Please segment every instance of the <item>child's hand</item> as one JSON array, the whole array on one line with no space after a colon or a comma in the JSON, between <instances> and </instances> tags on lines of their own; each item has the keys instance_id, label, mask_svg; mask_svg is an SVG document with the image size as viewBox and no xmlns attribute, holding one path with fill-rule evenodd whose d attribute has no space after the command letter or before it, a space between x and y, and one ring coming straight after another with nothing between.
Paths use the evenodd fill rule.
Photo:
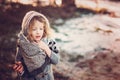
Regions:
<instances>
[{"instance_id":1,"label":"child's hand","mask_svg":"<svg viewBox=\"0 0 120 80\"><path fill-rule=\"evenodd\" d=\"M21 73L23 72L23 66L21 62L20 61L16 62L13 66L13 68L16 72Z\"/></svg>"},{"instance_id":2,"label":"child's hand","mask_svg":"<svg viewBox=\"0 0 120 80\"><path fill-rule=\"evenodd\" d=\"M48 56L52 55L51 54L51 49L50 51L49 46L42 41L41 40L38 44L41 49L45 51Z\"/></svg>"},{"instance_id":3,"label":"child's hand","mask_svg":"<svg viewBox=\"0 0 120 80\"><path fill-rule=\"evenodd\" d=\"M45 49L49 47L42 41L41 40L38 44L41 49L45 51L47 50Z\"/></svg>"}]
</instances>

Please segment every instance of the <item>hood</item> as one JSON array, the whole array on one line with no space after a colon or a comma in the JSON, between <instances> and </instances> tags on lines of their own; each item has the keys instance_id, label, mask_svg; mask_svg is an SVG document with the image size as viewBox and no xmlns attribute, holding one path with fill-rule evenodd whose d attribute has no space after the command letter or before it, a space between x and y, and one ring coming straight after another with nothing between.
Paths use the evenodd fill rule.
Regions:
<instances>
[{"instance_id":1,"label":"hood","mask_svg":"<svg viewBox=\"0 0 120 80\"><path fill-rule=\"evenodd\" d=\"M22 28L21 33L23 33L25 37L26 36L28 35L29 24L32 18L36 16L39 16L44 18L46 22L46 25L49 27L50 26L47 18L42 14L38 12L34 11L31 11L27 12L23 19L22 24Z\"/></svg>"}]
</instances>

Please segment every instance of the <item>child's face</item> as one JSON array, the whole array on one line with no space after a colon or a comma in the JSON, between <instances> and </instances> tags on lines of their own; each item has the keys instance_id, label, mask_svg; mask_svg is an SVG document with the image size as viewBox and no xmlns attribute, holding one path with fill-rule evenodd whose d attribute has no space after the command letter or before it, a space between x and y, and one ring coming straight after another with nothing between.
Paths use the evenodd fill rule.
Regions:
<instances>
[{"instance_id":1,"label":"child's face","mask_svg":"<svg viewBox=\"0 0 120 80\"><path fill-rule=\"evenodd\" d=\"M35 21L33 25L34 26L30 26L32 27L31 30L31 38L34 40L32 41L39 42L40 41L43 35L44 31L44 24L38 21Z\"/></svg>"}]
</instances>

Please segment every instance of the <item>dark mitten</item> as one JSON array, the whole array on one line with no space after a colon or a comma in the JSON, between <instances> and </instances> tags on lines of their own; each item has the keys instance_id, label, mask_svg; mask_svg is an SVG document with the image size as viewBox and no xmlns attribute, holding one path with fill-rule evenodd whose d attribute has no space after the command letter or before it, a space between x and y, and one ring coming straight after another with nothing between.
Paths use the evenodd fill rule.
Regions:
<instances>
[{"instance_id":1,"label":"dark mitten","mask_svg":"<svg viewBox=\"0 0 120 80\"><path fill-rule=\"evenodd\" d=\"M49 47L53 52L58 53L59 52L56 46L56 42L52 40L51 40L48 45Z\"/></svg>"}]
</instances>

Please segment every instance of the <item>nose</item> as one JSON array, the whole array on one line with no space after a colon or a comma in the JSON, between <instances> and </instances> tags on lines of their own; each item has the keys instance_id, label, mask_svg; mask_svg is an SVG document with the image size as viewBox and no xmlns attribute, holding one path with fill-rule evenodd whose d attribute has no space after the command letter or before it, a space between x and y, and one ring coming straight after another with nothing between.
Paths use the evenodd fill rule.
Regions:
<instances>
[{"instance_id":1,"label":"nose","mask_svg":"<svg viewBox=\"0 0 120 80\"><path fill-rule=\"evenodd\" d=\"M37 28L37 34L41 33L40 32L39 28L38 30Z\"/></svg>"}]
</instances>

